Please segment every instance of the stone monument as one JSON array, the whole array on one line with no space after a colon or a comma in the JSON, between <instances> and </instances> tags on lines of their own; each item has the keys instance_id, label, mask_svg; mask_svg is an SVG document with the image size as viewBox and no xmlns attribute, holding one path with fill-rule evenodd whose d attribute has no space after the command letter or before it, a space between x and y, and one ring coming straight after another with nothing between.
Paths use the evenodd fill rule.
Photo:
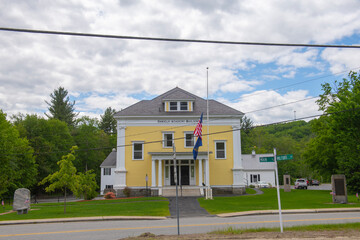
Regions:
<instances>
[{"instance_id":1,"label":"stone monument","mask_svg":"<svg viewBox=\"0 0 360 240\"><path fill-rule=\"evenodd\" d=\"M285 175L283 176L284 192L291 192L291 186L290 175Z\"/></svg>"},{"instance_id":2,"label":"stone monument","mask_svg":"<svg viewBox=\"0 0 360 240\"><path fill-rule=\"evenodd\" d=\"M346 180L345 175L332 175L331 179L332 187L332 197L333 203L347 203L347 195Z\"/></svg>"},{"instance_id":3,"label":"stone monument","mask_svg":"<svg viewBox=\"0 0 360 240\"><path fill-rule=\"evenodd\" d=\"M16 190L14 194L13 206L13 210L16 211L17 211L18 214L27 214L27 213L30 208L30 190L29 190L25 188L20 188Z\"/></svg>"}]
</instances>

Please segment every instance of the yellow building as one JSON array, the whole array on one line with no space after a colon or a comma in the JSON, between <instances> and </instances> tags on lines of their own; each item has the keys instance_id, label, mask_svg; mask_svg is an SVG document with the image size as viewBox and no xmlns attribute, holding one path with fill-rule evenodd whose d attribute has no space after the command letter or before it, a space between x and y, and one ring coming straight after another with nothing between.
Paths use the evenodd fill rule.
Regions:
<instances>
[{"instance_id":1,"label":"yellow building","mask_svg":"<svg viewBox=\"0 0 360 240\"><path fill-rule=\"evenodd\" d=\"M117 149L110 153L101 165L101 194L107 189L115 189L118 196L122 196L124 187L130 188L131 195L146 195L146 188L153 195L167 196L175 194L174 159L174 146L176 154L176 167L178 174L178 182L184 195L204 195L204 187L211 187L213 194L234 193L242 193L245 187L243 166L241 156L240 123L243 113L214 100L209 100L209 122L207 122L207 104L206 100L177 87L151 100L143 100L114 114L117 121ZM201 113L204 113L203 122L203 146L200 147L197 159L193 159L193 149L196 139L193 134L195 127L200 119ZM209 141L207 135L208 131L209 125Z\"/></svg>"}]
</instances>

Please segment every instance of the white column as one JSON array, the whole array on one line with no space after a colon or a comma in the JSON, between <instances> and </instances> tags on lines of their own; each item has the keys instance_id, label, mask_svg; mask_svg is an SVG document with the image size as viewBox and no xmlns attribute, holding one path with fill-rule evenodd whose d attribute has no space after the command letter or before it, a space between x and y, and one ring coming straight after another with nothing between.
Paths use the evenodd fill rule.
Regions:
<instances>
[{"instance_id":1,"label":"white column","mask_svg":"<svg viewBox=\"0 0 360 240\"><path fill-rule=\"evenodd\" d=\"M243 169L241 151L241 140L240 129L240 125L234 125L236 126L232 126L233 130L233 156L233 186L238 186L236 187L245 186L245 182Z\"/></svg>"},{"instance_id":2,"label":"white column","mask_svg":"<svg viewBox=\"0 0 360 240\"><path fill-rule=\"evenodd\" d=\"M162 185L162 161L160 160L158 160L158 186L161 187Z\"/></svg>"},{"instance_id":3,"label":"white column","mask_svg":"<svg viewBox=\"0 0 360 240\"><path fill-rule=\"evenodd\" d=\"M158 160L158 180L159 194L161 197L162 193L162 161L160 160Z\"/></svg>"},{"instance_id":4,"label":"white column","mask_svg":"<svg viewBox=\"0 0 360 240\"><path fill-rule=\"evenodd\" d=\"M238 125L236 126L232 126L233 130L233 152L234 160L233 167L234 169L241 168L242 168L241 150L241 141L240 130L240 126Z\"/></svg>"},{"instance_id":5,"label":"white column","mask_svg":"<svg viewBox=\"0 0 360 240\"><path fill-rule=\"evenodd\" d=\"M117 150L116 169L118 170L125 170L125 131L126 127L124 126L120 126L118 127L117 144ZM119 126L119 121L118 124Z\"/></svg>"},{"instance_id":6,"label":"white column","mask_svg":"<svg viewBox=\"0 0 360 240\"><path fill-rule=\"evenodd\" d=\"M152 172L152 178L151 185L152 187L156 187L156 169L155 160L152 160L152 170L151 168Z\"/></svg>"},{"instance_id":7,"label":"white column","mask_svg":"<svg viewBox=\"0 0 360 240\"><path fill-rule=\"evenodd\" d=\"M205 180L206 178L206 186L210 186L210 182L209 178L210 180L209 171L209 159L206 159L205 161L206 165L205 169L206 173Z\"/></svg>"},{"instance_id":8,"label":"white column","mask_svg":"<svg viewBox=\"0 0 360 240\"><path fill-rule=\"evenodd\" d=\"M117 124L118 124L117 133L118 131L117 138L117 146L116 163L116 167L114 171L115 172L114 183L114 189L118 189L125 188L126 186L126 171L127 173L125 166L125 129L127 128L118 121Z\"/></svg>"},{"instance_id":9,"label":"white column","mask_svg":"<svg viewBox=\"0 0 360 240\"><path fill-rule=\"evenodd\" d=\"M198 162L198 177L199 175L198 179L199 179L198 185L202 187L203 177L202 162L203 161L199 159Z\"/></svg>"}]
</instances>

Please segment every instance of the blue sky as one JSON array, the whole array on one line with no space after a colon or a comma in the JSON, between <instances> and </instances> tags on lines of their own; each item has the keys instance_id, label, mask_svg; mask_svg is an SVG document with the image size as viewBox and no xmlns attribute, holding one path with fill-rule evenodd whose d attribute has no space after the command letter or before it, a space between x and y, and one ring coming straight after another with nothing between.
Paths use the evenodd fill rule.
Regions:
<instances>
[{"instance_id":1,"label":"blue sky","mask_svg":"<svg viewBox=\"0 0 360 240\"><path fill-rule=\"evenodd\" d=\"M246 113L251 111L279 105L284 106L247 114L257 124L293 119L295 110L297 118L319 114L315 99L290 104L286 103L314 97L321 93L321 83L343 79L350 70L358 71L360 66L360 54L358 49L305 48L285 47L246 46L138 41L15 33L0 31L0 43L2 47L0 57L0 108L9 115L18 113L43 115L48 110L45 100L49 101L51 92L60 86L65 87L76 102L75 108L82 116L99 117L108 106L119 110L143 99L150 99L177 86L202 97L206 97L206 67L209 67L209 85L210 97ZM18 1L4 0L0 9L0 27L136 36L258 42L360 45L360 2L356 0L333 1L261 0L228 1L214 0L163 0L73 1Z\"/></svg>"}]
</instances>

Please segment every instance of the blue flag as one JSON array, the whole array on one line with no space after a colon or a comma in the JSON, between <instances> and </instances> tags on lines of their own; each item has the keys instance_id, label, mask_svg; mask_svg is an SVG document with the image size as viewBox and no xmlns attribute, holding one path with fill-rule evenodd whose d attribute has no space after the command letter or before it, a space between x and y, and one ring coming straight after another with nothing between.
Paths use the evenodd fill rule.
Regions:
<instances>
[{"instance_id":1,"label":"blue flag","mask_svg":"<svg viewBox=\"0 0 360 240\"><path fill-rule=\"evenodd\" d=\"M193 159L196 160L197 158L198 153L198 149L201 145L202 147L202 141L201 137L198 137L198 138L195 145L193 149Z\"/></svg>"}]
</instances>

